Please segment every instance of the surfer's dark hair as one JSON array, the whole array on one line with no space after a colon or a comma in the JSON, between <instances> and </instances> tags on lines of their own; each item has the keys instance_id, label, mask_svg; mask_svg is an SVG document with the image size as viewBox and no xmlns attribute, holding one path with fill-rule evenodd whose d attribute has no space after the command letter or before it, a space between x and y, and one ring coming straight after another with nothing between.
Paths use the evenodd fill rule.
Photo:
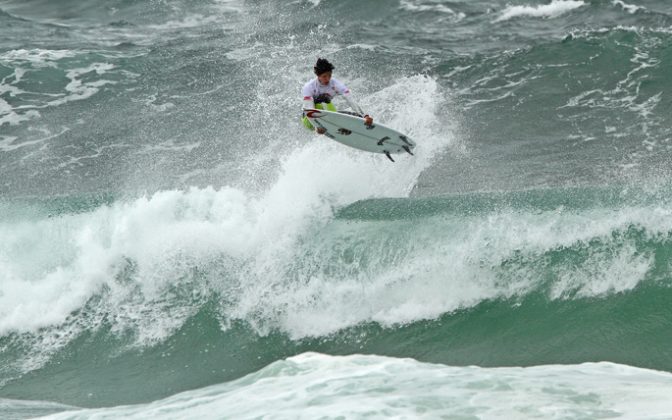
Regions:
<instances>
[{"instance_id":1,"label":"surfer's dark hair","mask_svg":"<svg viewBox=\"0 0 672 420\"><path fill-rule=\"evenodd\" d=\"M318 58L316 63L314 67L314 71L316 75L320 75L324 73L332 71L335 67L326 59L322 58Z\"/></svg>"}]
</instances>

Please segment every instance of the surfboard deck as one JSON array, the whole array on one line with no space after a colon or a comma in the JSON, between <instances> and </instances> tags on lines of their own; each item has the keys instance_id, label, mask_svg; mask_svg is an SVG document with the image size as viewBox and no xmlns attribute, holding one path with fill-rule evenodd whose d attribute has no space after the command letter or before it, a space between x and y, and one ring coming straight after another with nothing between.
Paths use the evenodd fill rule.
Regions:
<instances>
[{"instance_id":1,"label":"surfboard deck","mask_svg":"<svg viewBox=\"0 0 672 420\"><path fill-rule=\"evenodd\" d=\"M335 141L354 148L365 151L385 154L392 160L391 154L406 153L411 154L416 145L409 137L393 129L376 122L370 126L366 125L364 119L358 116L347 113L315 109L304 109L305 115L314 126L323 128L327 131L324 135Z\"/></svg>"}]
</instances>

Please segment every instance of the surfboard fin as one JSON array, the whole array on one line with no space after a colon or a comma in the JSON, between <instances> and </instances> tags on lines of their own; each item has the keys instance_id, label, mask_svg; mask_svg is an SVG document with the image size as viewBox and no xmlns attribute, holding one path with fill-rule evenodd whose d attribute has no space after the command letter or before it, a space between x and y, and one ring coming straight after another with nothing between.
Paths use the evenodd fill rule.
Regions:
<instances>
[{"instance_id":1,"label":"surfboard fin","mask_svg":"<svg viewBox=\"0 0 672 420\"><path fill-rule=\"evenodd\" d=\"M402 146L403 149L409 154L413 156L415 155L411 152L411 151L409 147L410 146Z\"/></svg>"},{"instance_id":2,"label":"surfboard fin","mask_svg":"<svg viewBox=\"0 0 672 420\"><path fill-rule=\"evenodd\" d=\"M405 143L409 146L411 146L411 144L408 140L406 136L402 135L399 135L399 138Z\"/></svg>"},{"instance_id":3,"label":"surfboard fin","mask_svg":"<svg viewBox=\"0 0 672 420\"><path fill-rule=\"evenodd\" d=\"M386 136L384 137L377 142L378 147L379 146L382 146L383 144L386 140L390 140L390 138Z\"/></svg>"},{"instance_id":4,"label":"surfboard fin","mask_svg":"<svg viewBox=\"0 0 672 420\"><path fill-rule=\"evenodd\" d=\"M387 157L387 158L393 162L395 162L394 159L393 159L388 151L384 151L384 153Z\"/></svg>"}]
</instances>

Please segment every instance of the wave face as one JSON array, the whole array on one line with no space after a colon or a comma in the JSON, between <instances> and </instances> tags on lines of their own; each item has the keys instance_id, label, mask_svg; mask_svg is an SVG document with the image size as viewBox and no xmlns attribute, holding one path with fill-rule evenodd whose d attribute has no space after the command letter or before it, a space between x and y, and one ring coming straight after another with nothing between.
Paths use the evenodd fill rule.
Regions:
<instances>
[{"instance_id":1,"label":"wave face","mask_svg":"<svg viewBox=\"0 0 672 420\"><path fill-rule=\"evenodd\" d=\"M238 396L269 392L269 401L285 394L278 389L317 390L319 412L341 402L340 383L376 400L380 415L627 416L645 397L620 402L613 389L601 388L594 400L580 392L581 376L631 392L630 374L647 389L667 390L671 365L672 205L669 78L672 11L666 1L521 1L517 2L404 0L385 3L311 0L288 3L226 1L168 2L6 0L0 8L0 417L24 418L43 414L63 418L152 416L171 406L176 416L197 400L201 411L231 409L230 416L252 411L251 405L232 405ZM299 90L318 55L328 57L359 103L379 121L406 133L418 143L416 156L400 156L396 163L313 136L299 125ZM438 392L471 399L471 384L489 390L497 403L488 407L437 404ZM427 401L398 381L376 392L392 371L420 385ZM557 402L554 414L532 401L523 415L508 403L512 398ZM279 417L302 413L314 400L291 398L295 405L275 406ZM653 398L651 417L670 411L663 398ZM546 377L558 378L556 395L538 384ZM402 406L389 406L384 393L406 397ZM363 415L355 403L341 411L346 417ZM517 384L509 392L497 393L507 380Z\"/></svg>"}]
</instances>

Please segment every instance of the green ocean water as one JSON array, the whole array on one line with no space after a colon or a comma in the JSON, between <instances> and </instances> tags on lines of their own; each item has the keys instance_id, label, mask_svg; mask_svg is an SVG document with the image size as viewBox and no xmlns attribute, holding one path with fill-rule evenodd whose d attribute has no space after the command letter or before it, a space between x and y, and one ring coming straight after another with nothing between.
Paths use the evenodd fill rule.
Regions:
<instances>
[{"instance_id":1,"label":"green ocean water","mask_svg":"<svg viewBox=\"0 0 672 420\"><path fill-rule=\"evenodd\" d=\"M228 418L256 412L260 403L240 397L236 411L228 397L258 393L282 400L287 387L305 391L291 397L294 407L268 406L265 413L276 418L339 414L357 418L367 416L347 389L377 402L372 417L428 414L470 417L546 417L542 404L521 409L497 391L523 392L522 400L558 402L561 418L667 415L671 409L654 393L649 401L630 390L629 413L608 390L629 389L628 374L642 381L640 389L669 389L671 366L672 207L670 202L671 112L670 84L672 9L665 1L456 1L408 0L379 2L115 1L0 1L0 417L19 418L61 413L63 418L131 416L181 418L207 400L217 405L205 417ZM418 143L417 154L389 162L385 157L352 150L305 131L301 125L299 89L309 79L316 56L326 56L336 65L335 76L347 83L357 101L379 121L406 133ZM494 392L492 403L470 407L465 392L478 388ZM594 395L583 395L575 375L597 381ZM402 412L382 397L395 396L409 400ZM427 392L423 400L403 385L409 379ZM552 392L544 386L544 377L565 383ZM99 412L69 410L102 407ZM126 412L126 404L145 404Z\"/></svg>"}]
</instances>

